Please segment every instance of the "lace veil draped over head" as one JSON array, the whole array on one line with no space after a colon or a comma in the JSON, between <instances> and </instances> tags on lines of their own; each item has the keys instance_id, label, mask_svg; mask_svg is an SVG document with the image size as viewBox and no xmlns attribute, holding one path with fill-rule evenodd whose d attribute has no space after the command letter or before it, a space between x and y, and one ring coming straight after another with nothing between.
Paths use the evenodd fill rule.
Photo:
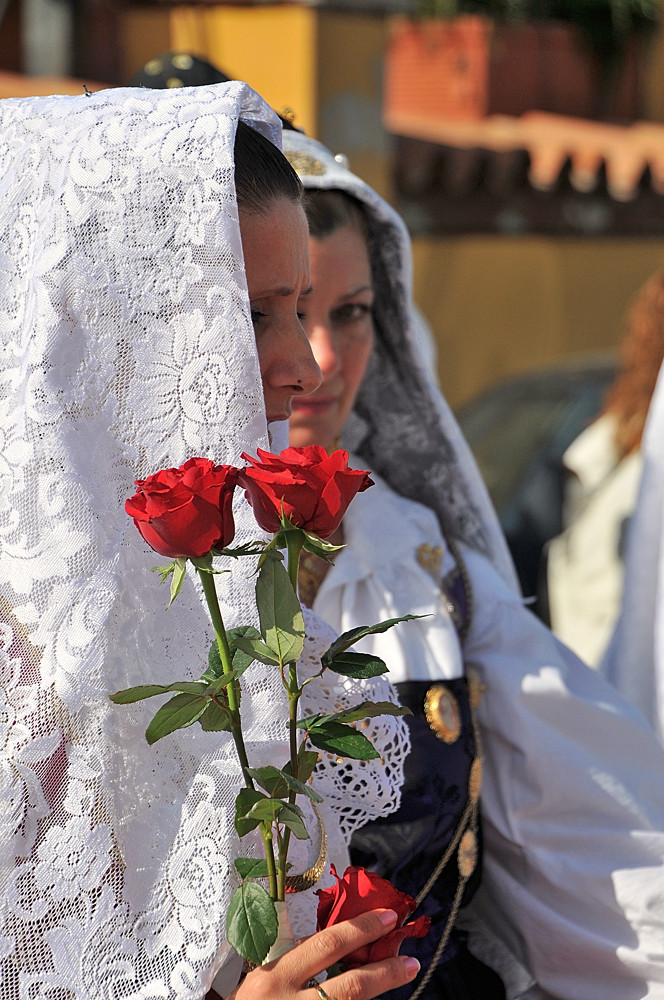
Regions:
<instances>
[{"instance_id":1,"label":"lace veil draped over head","mask_svg":"<svg viewBox=\"0 0 664 1000\"><path fill-rule=\"evenodd\" d=\"M371 262L376 294L374 308L376 339L370 363L343 436L344 446L358 455L398 493L425 504L436 512L445 534L488 556L506 581L514 588L518 586L506 544L472 456L447 403L432 379L424 344L428 334L412 303L412 263L409 237L402 219L374 190L347 169L342 160L316 141L296 131L283 131L283 149L307 189L340 190L357 199L364 208L368 224Z\"/></svg>"},{"instance_id":2,"label":"lace veil draped over head","mask_svg":"<svg viewBox=\"0 0 664 1000\"><path fill-rule=\"evenodd\" d=\"M193 726L148 748L143 732L158 700L124 708L110 704L108 693L131 685L200 676L212 635L199 592L189 575L172 608L149 568L159 561L140 538L122 507L135 479L198 455L241 465L240 452L269 444L247 295L234 187L233 144L238 116L277 141L278 120L248 86L234 84L171 91L115 90L88 96L3 101L0 113L0 672L0 994L7 1000L41 997L51 1000L193 1000L204 995L224 952L224 916L235 881L231 858L257 849L237 842L231 819L241 776L229 738ZM324 759L319 782L330 816L347 834L377 812L395 808L405 745L401 722L382 718L375 726L378 748L391 759L386 768L367 763L355 784ZM243 713L250 757L257 765L286 756L284 691L261 667L248 671ZM219 579L221 604L227 626L253 621L253 579L245 561ZM360 701L350 684L313 691L309 703ZM239 495L236 503L237 541L257 536L256 524ZM311 639L305 652L312 670L325 627L310 620ZM381 683L361 696L390 697Z\"/></svg>"}]
</instances>

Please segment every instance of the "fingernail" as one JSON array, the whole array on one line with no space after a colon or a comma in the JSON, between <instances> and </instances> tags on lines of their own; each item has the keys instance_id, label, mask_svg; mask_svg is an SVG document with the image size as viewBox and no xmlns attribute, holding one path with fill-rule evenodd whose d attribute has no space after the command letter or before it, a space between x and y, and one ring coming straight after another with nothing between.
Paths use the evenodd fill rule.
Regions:
<instances>
[{"instance_id":1,"label":"fingernail","mask_svg":"<svg viewBox=\"0 0 664 1000\"><path fill-rule=\"evenodd\" d=\"M401 960L404 968L408 976L411 980L416 976L420 969L420 963L416 958L409 956L401 956Z\"/></svg>"},{"instance_id":2,"label":"fingernail","mask_svg":"<svg viewBox=\"0 0 664 1000\"><path fill-rule=\"evenodd\" d=\"M386 927L390 927L394 926L397 920L397 912L388 909L379 913L379 918L382 924Z\"/></svg>"}]
</instances>

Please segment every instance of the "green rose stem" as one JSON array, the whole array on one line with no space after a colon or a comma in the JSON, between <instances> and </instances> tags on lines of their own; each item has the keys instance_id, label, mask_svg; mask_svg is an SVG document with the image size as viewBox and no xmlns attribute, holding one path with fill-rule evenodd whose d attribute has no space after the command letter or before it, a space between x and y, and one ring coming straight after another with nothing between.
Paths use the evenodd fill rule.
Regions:
<instances>
[{"instance_id":1,"label":"green rose stem","mask_svg":"<svg viewBox=\"0 0 664 1000\"><path fill-rule=\"evenodd\" d=\"M232 672L232 656L220 608L213 573L196 567L200 577L203 590L210 613L222 666L225 673ZM231 732L241 766L245 784L249 788L254 789L255 785L249 773L249 762L243 736L235 681L233 680L226 686ZM272 830L269 824L260 823L260 831L264 846L270 890L270 895L273 900L285 898L278 895L278 882L274 856Z\"/></svg>"},{"instance_id":2,"label":"green rose stem","mask_svg":"<svg viewBox=\"0 0 664 1000\"><path fill-rule=\"evenodd\" d=\"M294 660L288 664L289 733L291 774L295 779L299 778L297 734L297 719L298 706L301 690L298 685L297 664ZM287 572L296 595L298 591L298 578L300 557L304 539L301 533L289 531L286 536L288 557ZM288 850L290 842L291 830L287 827L279 841L278 900L285 900L285 882ZM292 788L289 793L289 804L295 805L297 792Z\"/></svg>"}]
</instances>

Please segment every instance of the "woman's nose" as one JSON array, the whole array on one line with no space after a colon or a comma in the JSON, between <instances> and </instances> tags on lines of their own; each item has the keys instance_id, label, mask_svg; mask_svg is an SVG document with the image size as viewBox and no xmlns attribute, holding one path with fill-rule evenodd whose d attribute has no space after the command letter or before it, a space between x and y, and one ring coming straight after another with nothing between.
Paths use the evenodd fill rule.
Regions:
<instances>
[{"instance_id":1,"label":"woman's nose","mask_svg":"<svg viewBox=\"0 0 664 1000\"><path fill-rule=\"evenodd\" d=\"M307 327L307 334L313 355L322 374L323 381L327 381L341 369L341 359L337 339L333 332L328 325L322 322L318 322Z\"/></svg>"},{"instance_id":2,"label":"woman's nose","mask_svg":"<svg viewBox=\"0 0 664 1000\"><path fill-rule=\"evenodd\" d=\"M321 383L323 379L322 373L305 331L298 319L294 327L292 336L288 338L289 353L288 362L289 373L287 377L288 383L301 394L308 394L315 391Z\"/></svg>"}]
</instances>

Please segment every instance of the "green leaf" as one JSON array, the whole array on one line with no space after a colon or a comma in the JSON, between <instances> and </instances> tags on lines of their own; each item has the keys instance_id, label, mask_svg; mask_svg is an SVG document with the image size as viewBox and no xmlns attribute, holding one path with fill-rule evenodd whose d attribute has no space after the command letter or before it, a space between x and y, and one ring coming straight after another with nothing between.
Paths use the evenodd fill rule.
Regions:
<instances>
[{"instance_id":1,"label":"green leaf","mask_svg":"<svg viewBox=\"0 0 664 1000\"><path fill-rule=\"evenodd\" d=\"M277 661L281 665L298 660L302 652L304 644L304 621L301 606L294 590L287 571L280 559L270 558L264 564L259 572L256 588L256 598L262 635L267 646L277 657Z\"/></svg>"},{"instance_id":2,"label":"green leaf","mask_svg":"<svg viewBox=\"0 0 664 1000\"><path fill-rule=\"evenodd\" d=\"M236 677L241 676L254 660L254 656L242 649L237 644L237 638L247 638L260 640L260 633L255 627L248 625L227 629L227 635L232 654L232 666Z\"/></svg>"},{"instance_id":3,"label":"green leaf","mask_svg":"<svg viewBox=\"0 0 664 1000\"><path fill-rule=\"evenodd\" d=\"M208 666L201 679L210 682L222 681L224 686L241 675L253 661L254 657L238 649L235 644L235 638L239 636L260 637L259 632L252 626L242 626L227 631L231 655L232 671L225 673L218 647L216 640L212 643L208 652Z\"/></svg>"},{"instance_id":4,"label":"green leaf","mask_svg":"<svg viewBox=\"0 0 664 1000\"><path fill-rule=\"evenodd\" d=\"M205 710L209 701L202 695L179 693L159 709L151 721L146 731L146 739L150 745L167 735L179 729L188 727L194 723Z\"/></svg>"},{"instance_id":5,"label":"green leaf","mask_svg":"<svg viewBox=\"0 0 664 1000\"><path fill-rule=\"evenodd\" d=\"M259 768L249 768L248 772L255 782L261 786L271 797L281 797L287 793L287 786L284 775L275 766L266 766Z\"/></svg>"},{"instance_id":6,"label":"green leaf","mask_svg":"<svg viewBox=\"0 0 664 1000\"><path fill-rule=\"evenodd\" d=\"M248 815L266 823L273 823L278 822L290 828L298 840L309 839L309 835L304 824L302 811L298 806L291 804L280 799L264 797L253 805Z\"/></svg>"},{"instance_id":7,"label":"green leaf","mask_svg":"<svg viewBox=\"0 0 664 1000\"><path fill-rule=\"evenodd\" d=\"M221 706L207 698L207 708L198 720L203 730L207 732L215 732L230 731L230 714L224 710Z\"/></svg>"},{"instance_id":8,"label":"green leaf","mask_svg":"<svg viewBox=\"0 0 664 1000\"><path fill-rule=\"evenodd\" d=\"M348 725L335 722L325 722L308 730L308 736L311 743L319 749L324 751L353 759L362 760L376 759L380 756L366 737Z\"/></svg>"},{"instance_id":9,"label":"green leaf","mask_svg":"<svg viewBox=\"0 0 664 1000\"><path fill-rule=\"evenodd\" d=\"M237 648L241 650L254 659L268 665L279 666L279 660L277 655L266 645L259 639L237 636L234 641Z\"/></svg>"},{"instance_id":10,"label":"green leaf","mask_svg":"<svg viewBox=\"0 0 664 1000\"><path fill-rule=\"evenodd\" d=\"M337 654L324 665L333 672L356 679L366 679L386 673L388 669L383 660L376 656L369 654L359 653L351 651L344 651Z\"/></svg>"},{"instance_id":11,"label":"green leaf","mask_svg":"<svg viewBox=\"0 0 664 1000\"><path fill-rule=\"evenodd\" d=\"M167 608L171 605L177 596L181 588L186 572L186 558L178 558L174 560L170 592L170 599Z\"/></svg>"},{"instance_id":12,"label":"green leaf","mask_svg":"<svg viewBox=\"0 0 664 1000\"><path fill-rule=\"evenodd\" d=\"M406 706L401 706L397 705L392 702L385 701L376 703L365 701L358 705L342 711L329 718L333 721L337 721L348 723L365 719L378 717L382 715L386 715L394 717L412 715L412 711Z\"/></svg>"},{"instance_id":13,"label":"green leaf","mask_svg":"<svg viewBox=\"0 0 664 1000\"><path fill-rule=\"evenodd\" d=\"M285 796L289 789L306 796L315 802L323 802L323 797L312 788L292 776L290 769L281 771L271 765L263 768L249 769L249 775L273 798L279 798Z\"/></svg>"},{"instance_id":14,"label":"green leaf","mask_svg":"<svg viewBox=\"0 0 664 1000\"><path fill-rule=\"evenodd\" d=\"M244 836L259 825L260 819L250 814L253 807L262 800L267 800L267 796L255 789L243 788L236 797L234 826L240 838Z\"/></svg>"},{"instance_id":15,"label":"green leaf","mask_svg":"<svg viewBox=\"0 0 664 1000\"><path fill-rule=\"evenodd\" d=\"M413 714L407 706L400 706L388 701L375 703L366 701L357 705L333 714L325 715L318 713L299 720L296 727L309 731L315 728L319 728L331 722L352 722L367 718L376 717L381 715L398 716L405 716Z\"/></svg>"},{"instance_id":16,"label":"green leaf","mask_svg":"<svg viewBox=\"0 0 664 1000\"><path fill-rule=\"evenodd\" d=\"M331 562L330 556L334 553L339 551L345 547L344 545L336 545L324 540L309 532L300 529L304 537L303 548L307 551L316 555L323 559L327 562Z\"/></svg>"},{"instance_id":17,"label":"green leaf","mask_svg":"<svg viewBox=\"0 0 664 1000\"><path fill-rule=\"evenodd\" d=\"M168 688L163 685L156 685L141 685L121 690L109 696L109 699L116 704L129 704L152 697L156 695L168 693Z\"/></svg>"},{"instance_id":18,"label":"green leaf","mask_svg":"<svg viewBox=\"0 0 664 1000\"><path fill-rule=\"evenodd\" d=\"M233 558L240 558L246 556L250 556L262 554L265 548L265 541L254 540L239 546L233 547L227 547L220 549L212 549L213 554L217 556L227 556Z\"/></svg>"},{"instance_id":19,"label":"green leaf","mask_svg":"<svg viewBox=\"0 0 664 1000\"><path fill-rule=\"evenodd\" d=\"M323 802L323 797L314 788L293 777L289 772L284 772L284 778L289 788L299 794L304 795L314 802Z\"/></svg>"},{"instance_id":20,"label":"green leaf","mask_svg":"<svg viewBox=\"0 0 664 1000\"><path fill-rule=\"evenodd\" d=\"M172 562L165 566L155 566L151 567L151 571L154 572L159 573L160 578L159 583L161 584L165 582L168 577L174 570L174 564Z\"/></svg>"},{"instance_id":21,"label":"green leaf","mask_svg":"<svg viewBox=\"0 0 664 1000\"><path fill-rule=\"evenodd\" d=\"M262 964L277 936L278 922L275 907L267 892L257 883L249 881L244 883L233 893L227 914L226 929L227 940L240 955L257 965Z\"/></svg>"},{"instance_id":22,"label":"green leaf","mask_svg":"<svg viewBox=\"0 0 664 1000\"><path fill-rule=\"evenodd\" d=\"M251 858L236 858L234 861L235 868L243 879L268 877L267 863L265 859Z\"/></svg>"},{"instance_id":23,"label":"green leaf","mask_svg":"<svg viewBox=\"0 0 664 1000\"><path fill-rule=\"evenodd\" d=\"M340 635L323 655L321 661L324 667L331 667L331 663L338 654L348 649L356 642L368 635L382 633L399 623L428 616L407 614L408 615L383 621L371 626L358 626Z\"/></svg>"},{"instance_id":24,"label":"green leaf","mask_svg":"<svg viewBox=\"0 0 664 1000\"><path fill-rule=\"evenodd\" d=\"M302 840L310 838L303 821L301 810L296 806L289 803L285 803L279 815L279 821L284 825L290 828L297 839Z\"/></svg>"},{"instance_id":25,"label":"green leaf","mask_svg":"<svg viewBox=\"0 0 664 1000\"><path fill-rule=\"evenodd\" d=\"M108 697L114 704L129 704L161 694L166 694L174 691L192 694L202 694L207 686L199 681L179 681L169 685L142 685L119 691Z\"/></svg>"},{"instance_id":26,"label":"green leaf","mask_svg":"<svg viewBox=\"0 0 664 1000\"><path fill-rule=\"evenodd\" d=\"M300 746L297 757L298 763L298 777L300 781L306 782L311 775L319 760L319 756L318 752L306 750L306 741L303 741ZM290 760L284 766L283 771L290 775L291 771Z\"/></svg>"}]
</instances>

